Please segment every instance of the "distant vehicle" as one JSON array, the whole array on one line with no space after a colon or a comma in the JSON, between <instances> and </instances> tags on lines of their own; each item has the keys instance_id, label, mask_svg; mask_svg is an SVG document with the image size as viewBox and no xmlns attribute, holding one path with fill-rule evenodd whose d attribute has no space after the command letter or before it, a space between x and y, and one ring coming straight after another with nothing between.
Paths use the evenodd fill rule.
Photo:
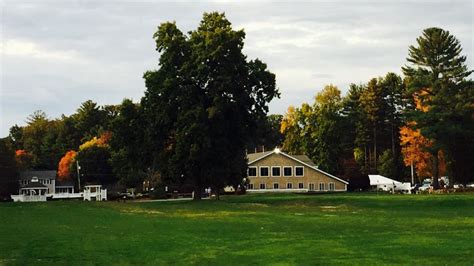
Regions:
<instances>
[{"instance_id":1,"label":"distant vehicle","mask_svg":"<svg viewBox=\"0 0 474 266\"><path fill-rule=\"evenodd\" d=\"M474 188L474 183L468 183L467 185L466 183L466 188Z\"/></svg>"},{"instance_id":2,"label":"distant vehicle","mask_svg":"<svg viewBox=\"0 0 474 266\"><path fill-rule=\"evenodd\" d=\"M428 191L426 190L430 189L431 185L430 183L423 183L423 185L422 185L417 189L420 191Z\"/></svg>"},{"instance_id":3,"label":"distant vehicle","mask_svg":"<svg viewBox=\"0 0 474 266\"><path fill-rule=\"evenodd\" d=\"M411 193L414 194L419 190L420 186L420 184L416 184L412 187L411 188Z\"/></svg>"}]
</instances>

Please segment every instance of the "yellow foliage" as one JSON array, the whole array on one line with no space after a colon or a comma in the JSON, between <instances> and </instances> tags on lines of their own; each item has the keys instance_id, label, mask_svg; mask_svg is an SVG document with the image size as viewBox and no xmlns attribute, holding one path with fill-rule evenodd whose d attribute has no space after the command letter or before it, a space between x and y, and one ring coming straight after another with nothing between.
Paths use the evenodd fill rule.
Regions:
<instances>
[{"instance_id":1,"label":"yellow foliage","mask_svg":"<svg viewBox=\"0 0 474 266\"><path fill-rule=\"evenodd\" d=\"M429 89L428 89L421 91L421 92L418 96L417 94L413 95L414 100L416 109L417 109L423 112L427 112L429 110L429 106L423 103L423 99L429 97Z\"/></svg>"},{"instance_id":2,"label":"yellow foliage","mask_svg":"<svg viewBox=\"0 0 474 266\"><path fill-rule=\"evenodd\" d=\"M296 107L290 105L287 110L287 112L283 118L281 124L280 128L280 132L283 134L293 126L297 119Z\"/></svg>"},{"instance_id":3,"label":"yellow foliage","mask_svg":"<svg viewBox=\"0 0 474 266\"><path fill-rule=\"evenodd\" d=\"M106 131L108 132L103 133L99 138L95 137L79 146L79 149L80 151L86 149L93 147L93 146L104 147L108 146L108 142L109 142L112 136L111 132Z\"/></svg>"}]
</instances>

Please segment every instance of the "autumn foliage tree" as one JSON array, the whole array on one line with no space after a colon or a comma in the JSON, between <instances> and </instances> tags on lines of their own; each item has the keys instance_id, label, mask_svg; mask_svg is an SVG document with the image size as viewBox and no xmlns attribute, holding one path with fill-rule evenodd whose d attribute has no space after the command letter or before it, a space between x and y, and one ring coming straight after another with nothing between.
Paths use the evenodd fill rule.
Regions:
<instances>
[{"instance_id":1,"label":"autumn foliage tree","mask_svg":"<svg viewBox=\"0 0 474 266\"><path fill-rule=\"evenodd\" d=\"M15 155L15 159L19 170L26 170L31 168L33 161L33 155L25 150L21 149L20 150L16 150Z\"/></svg>"},{"instance_id":2,"label":"autumn foliage tree","mask_svg":"<svg viewBox=\"0 0 474 266\"><path fill-rule=\"evenodd\" d=\"M66 153L61 159L58 166L58 176L61 181L66 180L71 178L71 166L74 162L75 156L76 158L77 152L72 150Z\"/></svg>"},{"instance_id":3,"label":"autumn foliage tree","mask_svg":"<svg viewBox=\"0 0 474 266\"><path fill-rule=\"evenodd\" d=\"M99 137L95 137L79 146L79 150L75 157L81 167L80 171L82 184L89 182L105 184L114 182L115 178L110 161L111 156L109 142L112 137L112 133L107 131ZM74 163L72 169L76 170Z\"/></svg>"},{"instance_id":4,"label":"autumn foliage tree","mask_svg":"<svg viewBox=\"0 0 474 266\"><path fill-rule=\"evenodd\" d=\"M400 137L402 148L403 159L406 166L410 166L413 165L419 178L424 177L431 177L431 155L427 149L432 143L422 135L420 129L414 129L409 126L403 126L400 130Z\"/></svg>"}]
</instances>

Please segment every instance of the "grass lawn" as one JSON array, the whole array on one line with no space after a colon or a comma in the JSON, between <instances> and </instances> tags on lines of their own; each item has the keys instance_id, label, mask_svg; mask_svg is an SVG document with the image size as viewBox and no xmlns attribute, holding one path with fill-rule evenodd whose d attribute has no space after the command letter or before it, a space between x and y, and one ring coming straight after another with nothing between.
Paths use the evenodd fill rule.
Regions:
<instances>
[{"instance_id":1,"label":"grass lawn","mask_svg":"<svg viewBox=\"0 0 474 266\"><path fill-rule=\"evenodd\" d=\"M0 203L0 264L180 264L279 264L283 265L348 264L422 264L474 265L474 194L444 195L386 195L347 193L322 195L275 194L258 195L228 196L219 201L204 200L200 202L150 202L136 203L63 201L39 203Z\"/></svg>"}]
</instances>

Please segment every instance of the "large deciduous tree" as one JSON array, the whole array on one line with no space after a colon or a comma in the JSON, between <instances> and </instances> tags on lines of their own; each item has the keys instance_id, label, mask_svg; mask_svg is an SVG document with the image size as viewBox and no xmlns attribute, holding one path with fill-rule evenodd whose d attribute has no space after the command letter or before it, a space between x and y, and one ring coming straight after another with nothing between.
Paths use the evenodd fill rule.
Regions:
<instances>
[{"instance_id":1,"label":"large deciduous tree","mask_svg":"<svg viewBox=\"0 0 474 266\"><path fill-rule=\"evenodd\" d=\"M308 129L305 122L309 119L305 119L302 109L304 108L306 116L311 112L311 106L305 103L301 108L296 108L293 106L289 106L283 118L281 123L280 132L285 136L282 145L283 150L291 154L305 154L307 150L307 141L311 138L307 132L305 132L305 129Z\"/></svg>"},{"instance_id":2,"label":"large deciduous tree","mask_svg":"<svg viewBox=\"0 0 474 266\"><path fill-rule=\"evenodd\" d=\"M11 146L6 139L0 139L0 200L9 199L10 195L18 192L18 171L15 159L15 151Z\"/></svg>"},{"instance_id":3,"label":"large deciduous tree","mask_svg":"<svg viewBox=\"0 0 474 266\"><path fill-rule=\"evenodd\" d=\"M104 132L99 138L95 137L79 146L79 149L73 161L77 161L80 166L80 179L81 184L85 184L89 182L104 184L110 184L116 181L116 178L112 170L112 167L110 163L110 158L111 158L109 142L112 137L111 132ZM72 164L71 168L75 173L77 170L76 165Z\"/></svg>"},{"instance_id":4,"label":"large deciduous tree","mask_svg":"<svg viewBox=\"0 0 474 266\"><path fill-rule=\"evenodd\" d=\"M344 134L343 129L342 104L341 91L335 86L331 85L327 85L323 90L316 95L314 107L316 118L316 124L313 124L313 136L315 143L312 151L310 155L314 162L323 170L332 173L341 173L341 169L340 165L342 161L343 147L343 138Z\"/></svg>"},{"instance_id":5,"label":"large deciduous tree","mask_svg":"<svg viewBox=\"0 0 474 266\"><path fill-rule=\"evenodd\" d=\"M165 179L178 183L189 182L194 186L196 199L200 198L201 191L205 186L220 189L226 185L236 185L241 183L242 178L246 176L246 159L245 148L250 138L255 137L255 123L263 118L268 110L267 104L275 97L279 96L275 83L275 75L269 72L266 65L259 60L248 61L242 52L245 35L243 30L234 31L223 13L205 13L198 28L185 36L174 23L162 23L154 35L157 50L161 53L159 70L146 72L144 76L147 90L142 101L145 116L148 121L148 139L151 147L155 148L155 164L160 161L159 169Z\"/></svg>"},{"instance_id":6,"label":"large deciduous tree","mask_svg":"<svg viewBox=\"0 0 474 266\"><path fill-rule=\"evenodd\" d=\"M335 85L328 85L315 96L315 102L311 105L305 103L299 108L290 107L284 117L281 123L281 131L285 136L283 143L283 150L292 154L306 154L323 170L336 174L340 174L343 172L341 166L343 160L344 148L346 145L346 139L344 131L345 127L345 119L342 114L342 99L340 90Z\"/></svg>"},{"instance_id":7,"label":"large deciduous tree","mask_svg":"<svg viewBox=\"0 0 474 266\"><path fill-rule=\"evenodd\" d=\"M114 133L113 137L110 141L111 159L110 161L115 174L121 183L127 187L137 187L140 182L142 182L145 176L145 162L148 161L149 154L143 142L144 125L141 118L140 105L133 103L130 99L125 99L118 107L114 118L111 123L111 129Z\"/></svg>"},{"instance_id":8,"label":"large deciduous tree","mask_svg":"<svg viewBox=\"0 0 474 266\"><path fill-rule=\"evenodd\" d=\"M472 71L468 69L465 63L466 57L461 55L462 49L458 40L447 31L439 28L426 28L421 36L417 38L417 44L409 47L408 64L401 69L407 77L410 92L416 96L426 108L426 110L413 109L409 114L411 119L416 122L416 128L420 129L422 134L433 143L428 149L432 155L433 185L437 189L439 176L438 167L439 162L438 154L441 149L445 152L451 163L453 177L465 182L468 173L472 173L474 166L473 158L474 126L474 88L472 80L467 80Z\"/></svg>"}]
</instances>

